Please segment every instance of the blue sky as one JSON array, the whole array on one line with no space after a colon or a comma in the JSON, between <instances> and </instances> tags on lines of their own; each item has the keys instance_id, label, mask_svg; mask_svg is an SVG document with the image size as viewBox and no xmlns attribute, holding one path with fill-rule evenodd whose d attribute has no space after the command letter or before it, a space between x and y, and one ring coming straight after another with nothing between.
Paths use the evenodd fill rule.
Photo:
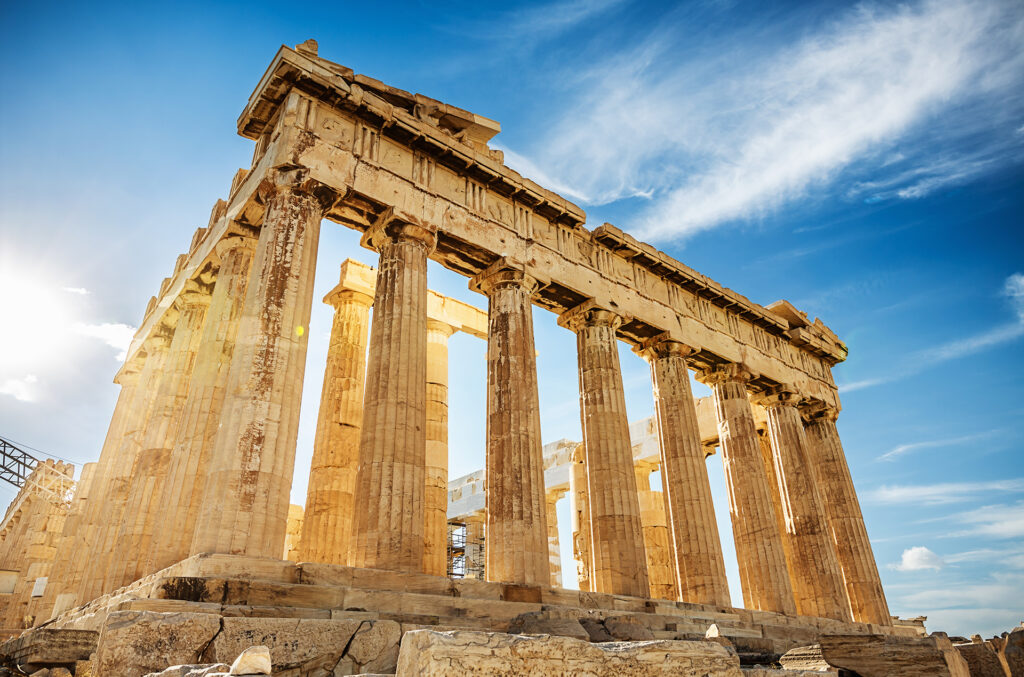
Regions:
<instances>
[{"instance_id":1,"label":"blue sky","mask_svg":"<svg viewBox=\"0 0 1024 677\"><path fill-rule=\"evenodd\" d=\"M484 6L480 3L332 4L291 9L286 3L135 5L7 3L0 10L4 63L0 118L0 434L78 463L96 459L116 397L117 358L151 295L251 154L251 143L235 134L235 119L277 47L317 38L321 55L396 86L434 97L498 120L507 163L586 208L590 228L608 221L645 238L690 266L764 305L784 297L832 327L849 345L850 359L835 370L844 406L840 428L893 613L929 616L929 627L959 634L999 632L1024 619L1024 443L1019 432L1024 413L1024 8L1013 1L789 4L718 1L671 5L622 0ZM484 345L477 338L453 336L450 432L452 477L483 466ZM545 311L535 311L545 440L580 439L573 337ZM329 308L314 306L293 502L303 501L330 321ZM374 264L352 231L325 222L316 283L320 296L336 283L340 261L349 256ZM653 413L646 364L621 346L629 416L635 420ZM741 600L727 519L720 456L708 460L735 602ZM442 292L483 306L461 277L432 265L429 284ZM0 503L13 497L13 489L0 487Z\"/></svg>"}]
</instances>

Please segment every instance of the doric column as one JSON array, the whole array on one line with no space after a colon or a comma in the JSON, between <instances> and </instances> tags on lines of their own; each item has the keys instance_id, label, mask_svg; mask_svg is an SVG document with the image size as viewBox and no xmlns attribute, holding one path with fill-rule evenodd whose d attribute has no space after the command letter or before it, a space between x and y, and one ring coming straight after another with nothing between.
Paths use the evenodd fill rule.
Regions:
<instances>
[{"instance_id":1,"label":"doric column","mask_svg":"<svg viewBox=\"0 0 1024 677\"><path fill-rule=\"evenodd\" d=\"M686 360L694 349L661 334L649 341L640 352L650 364L661 448L661 472L674 546L674 568L677 572L679 599L684 602L730 606L730 597L703 449Z\"/></svg>"},{"instance_id":2,"label":"doric column","mask_svg":"<svg viewBox=\"0 0 1024 677\"><path fill-rule=\"evenodd\" d=\"M424 541L424 500L426 440L426 370L427 257L436 244L436 229L409 217L401 217L388 210L364 236L363 244L380 252L379 272L377 276L364 401L363 427L361 431L350 565L413 572L422 572Z\"/></svg>"},{"instance_id":3,"label":"doric column","mask_svg":"<svg viewBox=\"0 0 1024 677\"><path fill-rule=\"evenodd\" d=\"M54 563L53 578L47 583L47 607L52 601L52 616L57 615L76 605L85 573L90 561L84 554L91 552L101 526L100 517L110 497L109 482L112 473L115 469L126 427L135 407L142 360L135 359L125 364L113 381L121 387L98 461L87 476L84 471L75 493L76 504L80 504L80 513L65 522L63 538Z\"/></svg>"},{"instance_id":4,"label":"doric column","mask_svg":"<svg viewBox=\"0 0 1024 677\"><path fill-rule=\"evenodd\" d=\"M549 553L550 587L562 587L563 583L561 572L561 555L558 528L557 507L557 501L567 492L563 489L546 492L546 509L547 529L548 533L547 538Z\"/></svg>"},{"instance_id":5,"label":"doric column","mask_svg":"<svg viewBox=\"0 0 1024 677\"><path fill-rule=\"evenodd\" d=\"M208 289L191 282L174 302L178 317L165 364L148 417L141 450L132 469L131 487L124 520L118 535L118 552L111 562L105 588L112 590L137 580L149 572L145 569L154 530L171 528L163 511L167 506L160 504L161 487L166 483L176 434L183 414L191 377L211 296Z\"/></svg>"},{"instance_id":6,"label":"doric column","mask_svg":"<svg viewBox=\"0 0 1024 677\"><path fill-rule=\"evenodd\" d=\"M448 488L448 339L455 332L455 328L441 321L427 319L426 435L424 506L424 552L423 567L424 573L440 576L447 576L447 510Z\"/></svg>"},{"instance_id":7,"label":"doric column","mask_svg":"<svg viewBox=\"0 0 1024 677\"><path fill-rule=\"evenodd\" d=\"M781 536L783 550L788 572L795 571L795 565L793 557L793 547L792 540L785 527L784 511L780 494L778 480L775 469L770 436L767 429L757 431L762 460L768 480L768 489L771 499L778 532ZM790 584L794 586L792 576L790 572Z\"/></svg>"},{"instance_id":8,"label":"doric column","mask_svg":"<svg viewBox=\"0 0 1024 677\"><path fill-rule=\"evenodd\" d=\"M595 591L644 597L649 594L648 579L626 408L616 340L616 331L622 320L617 314L588 302L561 315L558 324L574 331L577 335L582 427L588 473L588 486L592 532L592 584Z\"/></svg>"},{"instance_id":9,"label":"doric column","mask_svg":"<svg viewBox=\"0 0 1024 677\"><path fill-rule=\"evenodd\" d=\"M795 615L796 608L784 554L781 535L778 530L750 403L747 392L747 382L754 376L741 365L729 364L699 373L699 378L712 388L729 501L729 507L745 608Z\"/></svg>"},{"instance_id":10,"label":"doric column","mask_svg":"<svg viewBox=\"0 0 1024 677\"><path fill-rule=\"evenodd\" d=\"M823 502L850 603L854 621L886 626L891 625L891 619L854 485L836 427L837 409L825 407L808 412L810 421L805 429L809 445L808 450Z\"/></svg>"},{"instance_id":11,"label":"doric column","mask_svg":"<svg viewBox=\"0 0 1024 677\"><path fill-rule=\"evenodd\" d=\"M649 582L650 597L655 599L678 600L677 579L673 543L666 511L666 498L664 492L651 490L650 476L657 468L657 464L640 460L635 462L635 471Z\"/></svg>"},{"instance_id":12,"label":"doric column","mask_svg":"<svg viewBox=\"0 0 1024 677\"><path fill-rule=\"evenodd\" d=\"M359 440L362 422L367 340L372 297L364 293L345 289L339 285L325 296L324 302L335 309L327 357L307 492L305 513L299 545L299 560L335 564L346 564L348 559L353 511L356 471L358 464Z\"/></svg>"},{"instance_id":13,"label":"doric column","mask_svg":"<svg viewBox=\"0 0 1024 677\"><path fill-rule=\"evenodd\" d=\"M162 325L145 339L142 348L146 355L123 427L102 484L102 497L98 503L94 521L89 521L95 525L86 553L82 558L85 563L77 603L86 603L103 593L111 557L121 556L117 536L126 514L126 507L135 462L139 454L148 422L151 406L155 399L168 355L171 339L170 332Z\"/></svg>"},{"instance_id":14,"label":"doric column","mask_svg":"<svg viewBox=\"0 0 1024 677\"><path fill-rule=\"evenodd\" d=\"M221 421L229 371L256 241L255 234L238 226L215 246L215 254L219 263L206 320L196 355L184 411L181 416L166 478L161 483L161 497L158 503L162 524L171 526L158 529L154 534L147 571L156 571L187 558L195 532L199 511L212 458L214 441Z\"/></svg>"},{"instance_id":15,"label":"doric column","mask_svg":"<svg viewBox=\"0 0 1024 677\"><path fill-rule=\"evenodd\" d=\"M807 443L800 414L797 408L800 396L781 386L757 398L757 402L766 407L768 431L771 439L773 458L787 535L791 542L792 564L791 575L798 614L823 617L846 621L851 620L849 602L847 597L814 472L809 464Z\"/></svg>"},{"instance_id":16,"label":"doric column","mask_svg":"<svg viewBox=\"0 0 1024 677\"><path fill-rule=\"evenodd\" d=\"M487 438L485 484L487 513L486 571L488 580L546 587L550 584L549 559L536 360L533 332L531 295L537 286L537 280L525 272L520 264L502 259L473 279L470 285L488 296L487 405Z\"/></svg>"},{"instance_id":17,"label":"doric column","mask_svg":"<svg viewBox=\"0 0 1024 677\"><path fill-rule=\"evenodd\" d=\"M587 472L585 448L583 444L579 444L573 452L570 471L571 525L573 536L573 552L577 570L578 586L580 591L592 591L591 578L591 569L593 561L590 544L591 538L591 529L589 509L590 502L587 486Z\"/></svg>"},{"instance_id":18,"label":"doric column","mask_svg":"<svg viewBox=\"0 0 1024 677\"><path fill-rule=\"evenodd\" d=\"M305 170L276 170L260 185L260 194L266 206L238 328L221 419L192 545L191 553L210 552L279 558L284 547L306 354L320 224L326 202L332 198L319 185L306 180Z\"/></svg>"}]
</instances>

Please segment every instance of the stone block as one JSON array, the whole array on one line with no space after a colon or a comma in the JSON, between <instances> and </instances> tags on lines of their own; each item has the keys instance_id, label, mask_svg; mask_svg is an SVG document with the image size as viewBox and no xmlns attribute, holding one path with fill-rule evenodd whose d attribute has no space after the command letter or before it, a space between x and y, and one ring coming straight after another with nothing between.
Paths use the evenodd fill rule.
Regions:
<instances>
[{"instance_id":1,"label":"stone block","mask_svg":"<svg viewBox=\"0 0 1024 677\"><path fill-rule=\"evenodd\" d=\"M28 673L46 667L74 667L76 662L87 660L96 649L99 633L91 630L36 628L6 642L0 646L0 655L9 656Z\"/></svg>"},{"instance_id":2,"label":"stone block","mask_svg":"<svg viewBox=\"0 0 1024 677\"><path fill-rule=\"evenodd\" d=\"M232 661L247 648L254 646L266 646L270 650L274 671L298 668L307 671L319 666L331 670L341 657L346 647L361 624L359 620L283 619L266 618L224 617L222 630L210 644L204 655L205 660L224 662Z\"/></svg>"},{"instance_id":3,"label":"stone block","mask_svg":"<svg viewBox=\"0 0 1024 677\"><path fill-rule=\"evenodd\" d=\"M347 649L346 656L354 661L362 672L389 672L395 670L399 652L399 644L402 636L401 627L397 622L389 620L364 621L353 637Z\"/></svg>"},{"instance_id":4,"label":"stone block","mask_svg":"<svg viewBox=\"0 0 1024 677\"><path fill-rule=\"evenodd\" d=\"M1024 677L1024 628L1018 627L1008 634L1004 636L1005 641L1001 653L1010 672L1011 677Z\"/></svg>"},{"instance_id":5,"label":"stone block","mask_svg":"<svg viewBox=\"0 0 1024 677\"><path fill-rule=\"evenodd\" d=\"M216 578L238 577L271 582L294 583L299 582L299 570L295 563L280 559L232 555L204 553L190 557L171 569L177 575L191 577Z\"/></svg>"},{"instance_id":6,"label":"stone block","mask_svg":"<svg viewBox=\"0 0 1024 677\"><path fill-rule=\"evenodd\" d=\"M823 672L838 673L838 669L833 667L827 662L822 654L821 646L816 644L791 649L781 656L779 663L787 670L803 670Z\"/></svg>"},{"instance_id":7,"label":"stone block","mask_svg":"<svg viewBox=\"0 0 1024 677\"><path fill-rule=\"evenodd\" d=\"M568 617L564 614L553 614L547 611L523 614L516 617L510 622L508 630L510 634L537 635L553 635L576 638L585 641L590 641L590 635L583 627L578 619L573 617Z\"/></svg>"},{"instance_id":8,"label":"stone block","mask_svg":"<svg viewBox=\"0 0 1024 677\"><path fill-rule=\"evenodd\" d=\"M420 630L406 634L402 642L396 677L429 677L445 675L565 675L586 674L595 677L620 677L624 675L639 677L667 676L680 677L741 677L738 657L720 645L706 642L664 641L594 644L567 637L513 635L465 631L443 632Z\"/></svg>"},{"instance_id":9,"label":"stone block","mask_svg":"<svg viewBox=\"0 0 1024 677\"><path fill-rule=\"evenodd\" d=\"M108 616L99 637L94 664L97 675L117 675L121 677L137 677L162 670L168 666L200 662L200 654L220 630L222 620L218 616L200 613L162 613L143 611L117 611Z\"/></svg>"},{"instance_id":10,"label":"stone block","mask_svg":"<svg viewBox=\"0 0 1024 677\"><path fill-rule=\"evenodd\" d=\"M232 579L227 581L222 602L226 605L238 605L280 607L299 607L319 609L329 609L343 606L345 601L345 590L337 587L279 583L255 580Z\"/></svg>"},{"instance_id":11,"label":"stone block","mask_svg":"<svg viewBox=\"0 0 1024 677\"><path fill-rule=\"evenodd\" d=\"M944 636L940 637L907 638L877 635L823 635L819 641L823 658L832 666L852 671L863 677L887 677L893 675L904 677L970 677L966 664Z\"/></svg>"},{"instance_id":12,"label":"stone block","mask_svg":"<svg viewBox=\"0 0 1024 677\"><path fill-rule=\"evenodd\" d=\"M978 642L953 645L967 664L971 677L1007 677L996 651L988 643Z\"/></svg>"},{"instance_id":13,"label":"stone block","mask_svg":"<svg viewBox=\"0 0 1024 677\"><path fill-rule=\"evenodd\" d=\"M653 631L634 617L635 616L615 616L604 619L604 625L614 640L621 641L635 641L650 640L654 639Z\"/></svg>"},{"instance_id":14,"label":"stone block","mask_svg":"<svg viewBox=\"0 0 1024 677\"><path fill-rule=\"evenodd\" d=\"M226 672L230 669L228 665L221 663L205 663L203 664L193 664L177 665L169 667L160 672L149 673L146 677L207 677L212 674ZM76 672L75 677L80 677Z\"/></svg>"}]
</instances>

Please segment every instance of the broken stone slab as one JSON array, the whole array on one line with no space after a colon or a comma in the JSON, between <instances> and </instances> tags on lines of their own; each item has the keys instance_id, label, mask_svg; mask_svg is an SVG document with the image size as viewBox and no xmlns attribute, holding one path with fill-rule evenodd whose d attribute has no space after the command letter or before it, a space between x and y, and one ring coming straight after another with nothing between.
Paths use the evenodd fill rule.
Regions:
<instances>
[{"instance_id":1,"label":"broken stone slab","mask_svg":"<svg viewBox=\"0 0 1024 677\"><path fill-rule=\"evenodd\" d=\"M820 644L815 644L807 646L796 647L788 651L780 657L779 662L785 670L816 671L820 673L827 673L838 674L838 669L830 665L825 659Z\"/></svg>"},{"instance_id":2,"label":"broken stone slab","mask_svg":"<svg viewBox=\"0 0 1024 677\"><path fill-rule=\"evenodd\" d=\"M394 671L396 667L399 653L399 645L402 635L401 624L390 620L377 620L375 621L364 621L352 638L345 655L364 673L380 673Z\"/></svg>"},{"instance_id":3,"label":"broken stone slab","mask_svg":"<svg viewBox=\"0 0 1024 677\"><path fill-rule=\"evenodd\" d=\"M1011 677L1024 677L1024 628L1018 627L1008 634L1004 634L1005 642L1001 651L1006 666L1010 673Z\"/></svg>"},{"instance_id":4,"label":"broken stone slab","mask_svg":"<svg viewBox=\"0 0 1024 677\"><path fill-rule=\"evenodd\" d=\"M513 635L472 631L437 632L428 630L415 630L403 636L396 677L439 677L443 675L569 675L584 674L594 677L620 677L624 675L639 677L669 676L680 677L741 677L738 655L715 643L671 640L593 644L569 637Z\"/></svg>"},{"instance_id":5,"label":"broken stone slab","mask_svg":"<svg viewBox=\"0 0 1024 677\"><path fill-rule=\"evenodd\" d=\"M74 668L78 661L87 660L96 649L99 633L91 630L37 628L28 631L3 643L0 647L0 655L8 656L25 672L30 674L43 668L54 667Z\"/></svg>"},{"instance_id":6,"label":"broken stone slab","mask_svg":"<svg viewBox=\"0 0 1024 677\"><path fill-rule=\"evenodd\" d=\"M953 644L967 664L971 677L1006 677L1006 673L999 659L998 655L990 643L982 642L979 636L977 642Z\"/></svg>"},{"instance_id":7,"label":"broken stone slab","mask_svg":"<svg viewBox=\"0 0 1024 677\"><path fill-rule=\"evenodd\" d=\"M205 663L203 664L191 664L171 666L160 672L149 673L146 677L207 677L212 674L226 672L231 668L227 665L222 663L209 664ZM77 672L75 677L78 677Z\"/></svg>"},{"instance_id":8,"label":"broken stone slab","mask_svg":"<svg viewBox=\"0 0 1024 677\"><path fill-rule=\"evenodd\" d=\"M741 668L741 674L745 677L820 677L824 674L829 674L828 672L809 670L798 670L770 668L757 666L753 667L745 667ZM833 671L831 674L837 674Z\"/></svg>"},{"instance_id":9,"label":"broken stone slab","mask_svg":"<svg viewBox=\"0 0 1024 677\"><path fill-rule=\"evenodd\" d=\"M204 654L204 660L224 662L231 662L246 649L253 646L265 646L270 650L273 670L286 670L299 668L303 671L311 671L319 667L329 671L339 662L349 642L363 621L358 620L294 619L246 617L223 617L222 630L210 643Z\"/></svg>"},{"instance_id":10,"label":"broken stone slab","mask_svg":"<svg viewBox=\"0 0 1024 677\"><path fill-rule=\"evenodd\" d=\"M621 641L638 641L651 640L655 639L654 635L651 629L634 616L613 616L605 619L603 624L614 640Z\"/></svg>"},{"instance_id":11,"label":"broken stone slab","mask_svg":"<svg viewBox=\"0 0 1024 677\"><path fill-rule=\"evenodd\" d=\"M230 668L229 675L271 675L272 668L271 655L269 648L265 646L254 646L245 650L235 659Z\"/></svg>"},{"instance_id":12,"label":"broken stone slab","mask_svg":"<svg viewBox=\"0 0 1024 677\"><path fill-rule=\"evenodd\" d=\"M154 672L158 672L170 665L197 664L203 651L220 630L221 617L202 613L163 613L147 611L118 611L109 614L99 636L94 665L96 675L117 675L121 677L139 677Z\"/></svg>"},{"instance_id":13,"label":"broken stone slab","mask_svg":"<svg viewBox=\"0 0 1024 677\"><path fill-rule=\"evenodd\" d=\"M916 638L879 635L823 635L819 641L823 658L831 666L852 671L863 677L889 677L896 674L902 677L970 677L967 665L944 635L937 633L928 637Z\"/></svg>"}]
</instances>

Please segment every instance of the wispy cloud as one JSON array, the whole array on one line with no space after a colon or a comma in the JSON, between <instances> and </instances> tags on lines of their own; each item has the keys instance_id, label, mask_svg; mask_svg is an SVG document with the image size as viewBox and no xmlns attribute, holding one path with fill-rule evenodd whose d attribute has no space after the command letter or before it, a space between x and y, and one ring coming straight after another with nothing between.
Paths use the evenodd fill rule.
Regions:
<instances>
[{"instance_id":1,"label":"wispy cloud","mask_svg":"<svg viewBox=\"0 0 1024 677\"><path fill-rule=\"evenodd\" d=\"M915 451L926 449L939 448L962 445L991 438L1001 432L1001 430L992 430L984 432L955 438L946 438L903 444L896 446L891 450L879 456L876 460L883 460L890 461L899 456Z\"/></svg>"},{"instance_id":2,"label":"wispy cloud","mask_svg":"<svg viewBox=\"0 0 1024 677\"><path fill-rule=\"evenodd\" d=\"M926 547L922 546L915 546L903 551L900 562L889 564L889 568L894 570L906 572L912 571L933 570L940 570L944 565L942 558Z\"/></svg>"},{"instance_id":3,"label":"wispy cloud","mask_svg":"<svg viewBox=\"0 0 1024 677\"><path fill-rule=\"evenodd\" d=\"M7 379L0 383L0 395L8 395L19 401L28 402L34 401L38 398L37 387L38 379L35 375L29 374L22 378L13 378Z\"/></svg>"},{"instance_id":4,"label":"wispy cloud","mask_svg":"<svg viewBox=\"0 0 1024 677\"><path fill-rule=\"evenodd\" d=\"M955 516L955 520L970 527L951 536L968 536L973 537L986 536L1003 539L1024 537L1024 500L1011 504L990 505L981 507Z\"/></svg>"},{"instance_id":5,"label":"wispy cloud","mask_svg":"<svg viewBox=\"0 0 1024 677\"><path fill-rule=\"evenodd\" d=\"M863 494L868 502L883 504L937 505L956 503L975 499L980 495L989 496L996 493L1024 492L1024 478L974 482L955 482L924 485L884 485Z\"/></svg>"},{"instance_id":6,"label":"wispy cloud","mask_svg":"<svg viewBox=\"0 0 1024 677\"><path fill-rule=\"evenodd\" d=\"M66 292L84 296L90 294L89 290L85 288L79 287L62 287L62 290Z\"/></svg>"},{"instance_id":7,"label":"wispy cloud","mask_svg":"<svg viewBox=\"0 0 1024 677\"><path fill-rule=\"evenodd\" d=\"M1013 322L997 326L973 335L921 350L906 357L901 368L881 377L870 378L839 384L839 391L845 393L892 382L911 376L948 361L968 356L993 347L1014 341L1024 336L1024 274L1014 273L1007 278L1001 291L1012 307L1015 317Z\"/></svg>"},{"instance_id":8,"label":"wispy cloud","mask_svg":"<svg viewBox=\"0 0 1024 677\"><path fill-rule=\"evenodd\" d=\"M125 359L127 350L131 343L137 328L121 323L110 323L94 324L76 323L72 328L76 333L98 339L110 346L119 350L116 359L120 361Z\"/></svg>"},{"instance_id":9,"label":"wispy cloud","mask_svg":"<svg viewBox=\"0 0 1024 677\"><path fill-rule=\"evenodd\" d=\"M728 40L710 45L689 39L687 17L668 16L659 28L637 44L614 50L569 80L575 97L530 156L533 163L594 205L632 197L649 197L649 204L628 227L646 239L673 240L727 223L755 219L853 172L850 181L883 168L895 176L879 181L871 195L910 199L1019 160L1020 135L1016 135L1024 90L1019 43L1024 17L1019 4L998 0L983 2L926 0L894 6L864 4L833 17L831 23L801 30L802 40L787 44L777 35L750 36L739 30ZM953 150L968 138L977 152L960 156ZM941 164L935 161L935 148L946 148ZM863 179L853 191L868 190Z\"/></svg>"}]
</instances>

